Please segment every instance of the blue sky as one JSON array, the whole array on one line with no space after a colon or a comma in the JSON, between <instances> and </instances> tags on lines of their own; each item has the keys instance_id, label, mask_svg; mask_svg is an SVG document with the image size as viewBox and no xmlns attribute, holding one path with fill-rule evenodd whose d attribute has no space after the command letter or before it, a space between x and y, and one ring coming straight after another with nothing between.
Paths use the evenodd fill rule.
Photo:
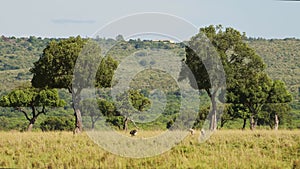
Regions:
<instances>
[{"instance_id":1,"label":"blue sky","mask_svg":"<svg viewBox=\"0 0 300 169\"><path fill-rule=\"evenodd\" d=\"M185 19L199 28L205 26L212 24L221 24L226 27L230 26L235 28L251 37L278 38L282 38L293 37L300 38L300 2L265 0L217 0L136 0L50 0L1 0L0 21L0 34L7 36L29 36L31 35L45 37L64 37L80 35L84 37L91 36L100 28L112 21L122 17L136 13L145 12L160 12L178 16Z\"/></svg>"}]
</instances>

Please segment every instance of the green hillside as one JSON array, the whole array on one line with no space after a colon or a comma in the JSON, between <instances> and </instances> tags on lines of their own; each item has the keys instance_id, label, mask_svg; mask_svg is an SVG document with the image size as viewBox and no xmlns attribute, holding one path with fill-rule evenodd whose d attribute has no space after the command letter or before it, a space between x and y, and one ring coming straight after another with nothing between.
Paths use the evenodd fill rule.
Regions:
<instances>
[{"instance_id":1,"label":"green hillside","mask_svg":"<svg viewBox=\"0 0 300 169\"><path fill-rule=\"evenodd\" d=\"M49 42L55 39L44 38L46 39L38 38L32 36L28 38L20 38L0 36L0 41L0 91L2 92L5 90L10 90L20 85L25 81L30 81L31 77L29 70L33 65L34 61L38 60L44 49Z\"/></svg>"},{"instance_id":2,"label":"green hillside","mask_svg":"<svg viewBox=\"0 0 300 169\"><path fill-rule=\"evenodd\" d=\"M288 89L292 92L294 99L292 103L292 117L293 121L291 126L296 126L300 118L300 106L299 102L300 80L300 40L296 39L278 39L274 40L258 39L248 38L247 42L263 59L267 66L266 72L274 79L279 79L284 81L287 85ZM44 49L50 41L60 39L38 38L34 37L24 38L6 37L2 36L0 39L0 95L1 95L11 90L30 82L32 76L29 70L42 54ZM97 40L101 47L103 54L109 55L120 61L127 56L132 55L134 59L133 61L142 67L151 69L151 65L155 64L151 57L154 57L158 52L163 53L166 58L170 56L170 53L165 53L158 51L166 49L176 54L176 57L181 60L185 56L183 44L176 44L165 41L131 40L127 43L124 41L117 41L113 39L100 39ZM147 86L146 82L147 78L151 78L151 86L158 86L164 83L169 83L171 92L176 90L177 88L172 86L171 79L166 79L162 80L161 76L165 73L152 71L151 70L138 73L131 83L130 86L134 88L138 88L142 86ZM67 91L60 91L60 95L66 100L70 100L70 97ZM70 107L68 107L64 110L59 110L62 112L70 112L66 114L72 115ZM6 109L1 111L0 115L5 116L10 109ZM128 64L131 71L135 71L135 67ZM60 112L57 115L62 115Z\"/></svg>"},{"instance_id":3,"label":"green hillside","mask_svg":"<svg viewBox=\"0 0 300 169\"><path fill-rule=\"evenodd\" d=\"M0 39L0 79L1 83L0 90L11 89L18 85L21 81L30 80L31 76L30 77L29 69L33 66L33 62L37 61L47 44L52 40L58 40L60 39L38 38L34 37L24 38L7 37L3 36ZM262 57L267 66L267 73L274 79L279 79L284 81L293 93L298 93L298 89L300 86L300 40L291 38L287 39L274 39L268 40L259 38L259 39L248 38L247 43ZM107 52L114 57L121 58L126 55L133 53L139 50L151 50L151 47L166 48L174 49L177 52L181 52L179 45L160 43L148 41L136 41L132 40L126 45L120 43L114 47L114 49ZM108 49L106 49L117 42L112 39L102 39L98 40L102 47L105 53ZM142 56L143 52L136 53ZM121 54L116 52L123 50Z\"/></svg>"},{"instance_id":4,"label":"green hillside","mask_svg":"<svg viewBox=\"0 0 300 169\"><path fill-rule=\"evenodd\" d=\"M295 97L299 94L300 80L300 39L280 39L270 40L260 39L252 40L254 39L248 41L251 47L255 49L255 50L263 59L267 66L267 71L270 76L274 79L279 79L285 82L289 88L291 92L293 92Z\"/></svg>"}]
</instances>

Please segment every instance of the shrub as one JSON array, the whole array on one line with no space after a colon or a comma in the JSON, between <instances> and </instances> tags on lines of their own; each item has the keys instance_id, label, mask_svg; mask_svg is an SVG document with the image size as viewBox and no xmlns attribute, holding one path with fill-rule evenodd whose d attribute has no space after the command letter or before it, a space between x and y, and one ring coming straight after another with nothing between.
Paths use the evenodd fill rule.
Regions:
<instances>
[{"instance_id":1,"label":"shrub","mask_svg":"<svg viewBox=\"0 0 300 169\"><path fill-rule=\"evenodd\" d=\"M64 130L69 131L73 130L75 122L74 121L73 117L48 117L40 124L40 129L41 127L42 131L62 131Z\"/></svg>"}]
</instances>

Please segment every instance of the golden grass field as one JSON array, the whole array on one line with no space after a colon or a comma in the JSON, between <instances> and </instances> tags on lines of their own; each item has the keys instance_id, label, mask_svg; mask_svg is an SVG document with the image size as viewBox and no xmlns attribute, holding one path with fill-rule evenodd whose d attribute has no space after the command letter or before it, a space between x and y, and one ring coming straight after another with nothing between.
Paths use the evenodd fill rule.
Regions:
<instances>
[{"instance_id":1,"label":"golden grass field","mask_svg":"<svg viewBox=\"0 0 300 169\"><path fill-rule=\"evenodd\" d=\"M70 132L31 132L27 133L13 132L0 132L0 168L47 168L51 169L68 168L163 168L228 168L266 168L277 169L300 168L300 130L293 131L281 130L277 131L265 130L250 131L230 130L217 131L212 135L210 139L203 143L198 142L199 131L194 136L190 135L169 151L157 156L145 158L127 158L112 154L103 150L88 137L86 133L74 135ZM158 131L141 131L137 137L145 137L155 135Z\"/></svg>"}]
</instances>

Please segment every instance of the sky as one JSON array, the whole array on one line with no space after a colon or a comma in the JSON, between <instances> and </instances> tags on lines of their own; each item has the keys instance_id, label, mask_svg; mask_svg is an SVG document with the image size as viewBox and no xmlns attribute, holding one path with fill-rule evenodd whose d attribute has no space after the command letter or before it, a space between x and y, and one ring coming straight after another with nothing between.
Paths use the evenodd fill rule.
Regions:
<instances>
[{"instance_id":1,"label":"sky","mask_svg":"<svg viewBox=\"0 0 300 169\"><path fill-rule=\"evenodd\" d=\"M252 37L261 37L269 39L274 38L300 38L300 2L294 1L258 0L160 0L50 0L1 0L0 21L0 34L7 36L25 37L29 36L48 37L67 37L80 35L84 37L92 37L96 31L108 24L123 17L138 13L151 12L162 13L180 17L198 28L210 25L222 24L225 27L232 27L242 32L246 32L247 36Z\"/></svg>"}]
</instances>

